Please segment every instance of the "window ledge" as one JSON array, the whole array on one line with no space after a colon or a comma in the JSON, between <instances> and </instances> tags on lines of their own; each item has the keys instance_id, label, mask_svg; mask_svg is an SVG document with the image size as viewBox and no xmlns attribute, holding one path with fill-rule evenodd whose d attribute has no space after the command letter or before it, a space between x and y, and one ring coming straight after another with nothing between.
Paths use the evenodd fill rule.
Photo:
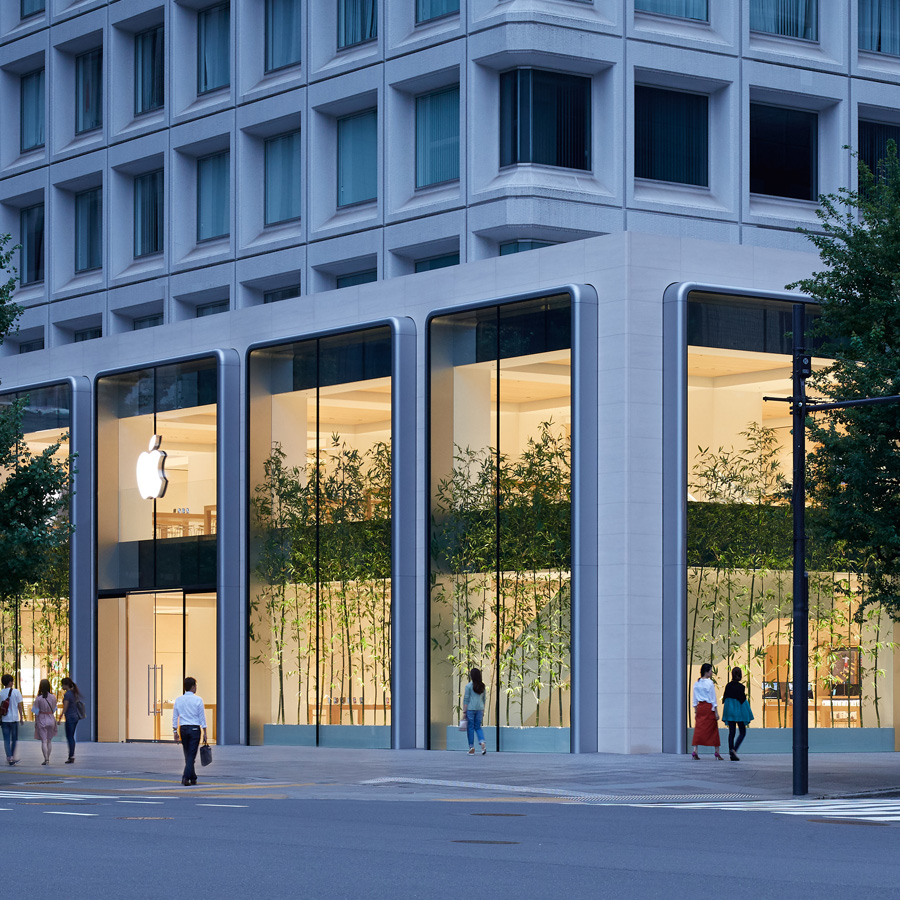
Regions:
<instances>
[{"instance_id":1,"label":"window ledge","mask_svg":"<svg viewBox=\"0 0 900 900\"><path fill-rule=\"evenodd\" d=\"M278 242L287 242L300 243L303 239L303 226L302 219L298 218L271 225L265 226L244 244L244 249L272 244Z\"/></svg>"},{"instance_id":2,"label":"window ledge","mask_svg":"<svg viewBox=\"0 0 900 900\"><path fill-rule=\"evenodd\" d=\"M612 192L596 178L590 170L583 170L560 168L538 164L523 163L502 169L486 186L485 190L493 190L511 188L549 188L566 191L597 193L612 197Z\"/></svg>"},{"instance_id":3,"label":"window ledge","mask_svg":"<svg viewBox=\"0 0 900 900\"><path fill-rule=\"evenodd\" d=\"M377 214L378 205L377 200L372 200L337 209L334 213L319 226L320 230L346 226L358 222L373 219Z\"/></svg>"},{"instance_id":4,"label":"window ledge","mask_svg":"<svg viewBox=\"0 0 900 900\"><path fill-rule=\"evenodd\" d=\"M101 127L75 136L69 143L60 148L60 153L69 153L84 150L94 145L102 145L104 138L104 129L101 125Z\"/></svg>"},{"instance_id":5,"label":"window ledge","mask_svg":"<svg viewBox=\"0 0 900 900\"><path fill-rule=\"evenodd\" d=\"M117 279L131 279L146 275L155 271L164 269L165 262L163 253L158 253L135 259L114 277Z\"/></svg>"},{"instance_id":6,"label":"window ledge","mask_svg":"<svg viewBox=\"0 0 900 900\"><path fill-rule=\"evenodd\" d=\"M166 114L165 107L146 113L142 113L134 116L125 126L118 131L117 136L127 136L131 134L145 131L164 126Z\"/></svg>"},{"instance_id":7,"label":"window ledge","mask_svg":"<svg viewBox=\"0 0 900 900\"><path fill-rule=\"evenodd\" d=\"M818 202L751 193L749 200L749 210L752 216L776 221L780 224L799 221L805 223L816 223L820 222L815 212L820 208Z\"/></svg>"},{"instance_id":8,"label":"window ledge","mask_svg":"<svg viewBox=\"0 0 900 900\"><path fill-rule=\"evenodd\" d=\"M865 68L893 78L900 76L900 56L862 49L860 49L858 55L858 64L860 68Z\"/></svg>"},{"instance_id":9,"label":"window ledge","mask_svg":"<svg viewBox=\"0 0 900 900\"><path fill-rule=\"evenodd\" d=\"M750 51L758 51L775 54L783 58L788 56L795 60L806 62L821 63L825 62L837 65L841 62L819 41L812 41L800 38L795 38L760 32L750 32L749 47Z\"/></svg>"},{"instance_id":10,"label":"window ledge","mask_svg":"<svg viewBox=\"0 0 900 900\"><path fill-rule=\"evenodd\" d=\"M220 257L224 254L227 255L230 250L230 235L222 237L211 239L196 245L180 259L179 263L183 265L202 261L211 258Z\"/></svg>"},{"instance_id":11,"label":"window ledge","mask_svg":"<svg viewBox=\"0 0 900 900\"><path fill-rule=\"evenodd\" d=\"M658 203L677 204L682 207L697 208L720 212L730 211L713 192L709 187L673 182L642 178L635 178L634 187L634 200Z\"/></svg>"},{"instance_id":12,"label":"window ledge","mask_svg":"<svg viewBox=\"0 0 900 900\"><path fill-rule=\"evenodd\" d=\"M76 274L61 286L55 293L66 293L77 292L89 288L94 287L104 282L104 269L102 267Z\"/></svg>"}]
</instances>

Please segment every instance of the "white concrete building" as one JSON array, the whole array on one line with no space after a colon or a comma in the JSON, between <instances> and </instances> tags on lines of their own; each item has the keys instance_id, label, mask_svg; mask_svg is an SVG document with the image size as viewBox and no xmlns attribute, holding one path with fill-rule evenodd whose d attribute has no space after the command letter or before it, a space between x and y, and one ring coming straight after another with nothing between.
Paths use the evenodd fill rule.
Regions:
<instances>
[{"instance_id":1,"label":"white concrete building","mask_svg":"<svg viewBox=\"0 0 900 900\"><path fill-rule=\"evenodd\" d=\"M155 740L185 673L198 677L220 741L464 748L456 726L470 666L485 669L489 749L635 752L683 749L690 724L685 686L702 660L714 662L721 687L731 665L745 665L763 749L787 741L793 679L784 662L789 644L777 581L785 566L776 546L765 572L745 560L727 572L698 530L721 510L696 481L716 447L747 450L747 426L768 427L781 447L788 424L761 396L786 389L785 285L817 267L800 227L816 226L817 195L857 183L848 144L873 166L900 129L900 4L895 0L359 0L6 0L0 10L0 229L20 245L20 329L0 347L3 397L30 395L25 431L34 448L67 431L78 454L71 561L71 632L66 646L1 648L23 685L67 670L88 689L91 736L100 740ZM871 660L889 622L855 629L834 596L811 630L810 713L814 747L894 748L893 666ZM134 466L154 435L167 455L167 493L147 500L138 495ZM28 615L39 619L40 586Z\"/></svg>"}]
</instances>

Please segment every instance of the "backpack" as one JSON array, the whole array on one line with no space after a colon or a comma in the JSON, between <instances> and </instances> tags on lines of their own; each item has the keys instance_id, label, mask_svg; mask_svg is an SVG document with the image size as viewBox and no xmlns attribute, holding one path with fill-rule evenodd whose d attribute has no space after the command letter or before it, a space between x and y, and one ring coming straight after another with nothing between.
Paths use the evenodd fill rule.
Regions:
<instances>
[{"instance_id":1,"label":"backpack","mask_svg":"<svg viewBox=\"0 0 900 900\"><path fill-rule=\"evenodd\" d=\"M5 717L9 712L11 696L12 692L14 688L10 687L8 690L7 696L0 704L0 717Z\"/></svg>"}]
</instances>

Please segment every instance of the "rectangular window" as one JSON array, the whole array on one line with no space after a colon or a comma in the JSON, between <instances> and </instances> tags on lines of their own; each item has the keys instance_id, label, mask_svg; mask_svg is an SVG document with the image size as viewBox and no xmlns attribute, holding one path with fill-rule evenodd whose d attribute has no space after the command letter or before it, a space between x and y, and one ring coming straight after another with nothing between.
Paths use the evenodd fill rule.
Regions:
<instances>
[{"instance_id":1,"label":"rectangular window","mask_svg":"<svg viewBox=\"0 0 900 900\"><path fill-rule=\"evenodd\" d=\"M750 27L751 31L773 34L785 37L814 41L818 40L817 16L818 10L818 0L750 0Z\"/></svg>"},{"instance_id":2,"label":"rectangular window","mask_svg":"<svg viewBox=\"0 0 900 900\"><path fill-rule=\"evenodd\" d=\"M459 175L459 85L416 97L416 188L457 180Z\"/></svg>"},{"instance_id":3,"label":"rectangular window","mask_svg":"<svg viewBox=\"0 0 900 900\"><path fill-rule=\"evenodd\" d=\"M694 19L702 21L708 21L707 0L635 0L635 10L648 12L680 18Z\"/></svg>"},{"instance_id":4,"label":"rectangular window","mask_svg":"<svg viewBox=\"0 0 900 900\"><path fill-rule=\"evenodd\" d=\"M896 125L870 121L858 120L858 141L859 159L866 164L870 171L874 174L878 173L879 163L887 157L887 142L892 139L900 151L900 125Z\"/></svg>"},{"instance_id":5,"label":"rectangular window","mask_svg":"<svg viewBox=\"0 0 900 900\"><path fill-rule=\"evenodd\" d=\"M196 317L199 318L226 312L229 310L229 300L225 300L217 301L196 306Z\"/></svg>"},{"instance_id":6,"label":"rectangular window","mask_svg":"<svg viewBox=\"0 0 900 900\"><path fill-rule=\"evenodd\" d=\"M75 273L101 268L102 264L102 189L96 188L75 195Z\"/></svg>"},{"instance_id":7,"label":"rectangular window","mask_svg":"<svg viewBox=\"0 0 900 900\"><path fill-rule=\"evenodd\" d=\"M341 49L377 39L377 0L338 0L338 27L337 48Z\"/></svg>"},{"instance_id":8,"label":"rectangular window","mask_svg":"<svg viewBox=\"0 0 900 900\"><path fill-rule=\"evenodd\" d=\"M198 36L198 95L229 86L230 82L230 3L223 3L199 12L197 20Z\"/></svg>"},{"instance_id":9,"label":"rectangular window","mask_svg":"<svg viewBox=\"0 0 900 900\"><path fill-rule=\"evenodd\" d=\"M859 0L858 13L859 48L872 51L896 56L900 55L900 4L895 0Z\"/></svg>"},{"instance_id":10,"label":"rectangular window","mask_svg":"<svg viewBox=\"0 0 900 900\"><path fill-rule=\"evenodd\" d=\"M377 196L377 110L373 109L338 120L337 127L338 207L374 200Z\"/></svg>"},{"instance_id":11,"label":"rectangular window","mask_svg":"<svg viewBox=\"0 0 900 900\"><path fill-rule=\"evenodd\" d=\"M135 95L135 114L140 115L163 107L165 101L164 86L165 79L164 60L165 55L164 44L164 29L161 25L136 35L134 39Z\"/></svg>"},{"instance_id":12,"label":"rectangular window","mask_svg":"<svg viewBox=\"0 0 900 900\"><path fill-rule=\"evenodd\" d=\"M269 72L301 63L301 0L266 0L266 46L265 71Z\"/></svg>"},{"instance_id":13,"label":"rectangular window","mask_svg":"<svg viewBox=\"0 0 900 900\"><path fill-rule=\"evenodd\" d=\"M161 252L163 248L164 203L163 187L163 170L157 170L134 178L134 256L137 258Z\"/></svg>"},{"instance_id":14,"label":"rectangular window","mask_svg":"<svg viewBox=\"0 0 900 900\"><path fill-rule=\"evenodd\" d=\"M531 69L519 69L500 74L500 166L531 163L586 170L591 168L590 114L591 78Z\"/></svg>"},{"instance_id":15,"label":"rectangular window","mask_svg":"<svg viewBox=\"0 0 900 900\"><path fill-rule=\"evenodd\" d=\"M501 256L552 246L556 242L551 242L535 240L516 240L508 242L502 243L499 248Z\"/></svg>"},{"instance_id":16,"label":"rectangular window","mask_svg":"<svg viewBox=\"0 0 900 900\"><path fill-rule=\"evenodd\" d=\"M703 95L685 93L640 85L635 85L635 177L708 187L708 98Z\"/></svg>"},{"instance_id":17,"label":"rectangular window","mask_svg":"<svg viewBox=\"0 0 900 900\"><path fill-rule=\"evenodd\" d=\"M102 49L98 48L77 57L75 61L75 96L76 100L75 123L75 133L78 134L102 127Z\"/></svg>"},{"instance_id":18,"label":"rectangular window","mask_svg":"<svg viewBox=\"0 0 900 900\"><path fill-rule=\"evenodd\" d=\"M133 331L142 330L153 327L159 326L163 324L163 314L159 313L133 319Z\"/></svg>"},{"instance_id":19,"label":"rectangular window","mask_svg":"<svg viewBox=\"0 0 900 900\"><path fill-rule=\"evenodd\" d=\"M20 18L23 19L45 12L45 0L21 0L20 9Z\"/></svg>"},{"instance_id":20,"label":"rectangular window","mask_svg":"<svg viewBox=\"0 0 900 900\"><path fill-rule=\"evenodd\" d=\"M263 303L266 304L294 298L300 296L300 284L288 287L265 292L263 295Z\"/></svg>"},{"instance_id":21,"label":"rectangular window","mask_svg":"<svg viewBox=\"0 0 900 900\"><path fill-rule=\"evenodd\" d=\"M265 224L270 225L301 218L301 135L300 130L271 138L265 141Z\"/></svg>"},{"instance_id":22,"label":"rectangular window","mask_svg":"<svg viewBox=\"0 0 900 900\"><path fill-rule=\"evenodd\" d=\"M458 265L460 261L460 253L453 253L416 261L414 269L416 273L424 272L443 268Z\"/></svg>"},{"instance_id":23,"label":"rectangular window","mask_svg":"<svg viewBox=\"0 0 900 900\"><path fill-rule=\"evenodd\" d=\"M336 277L336 289L345 288L375 282L377 279L377 269L372 269L340 276Z\"/></svg>"},{"instance_id":24,"label":"rectangular window","mask_svg":"<svg viewBox=\"0 0 900 900\"><path fill-rule=\"evenodd\" d=\"M102 338L102 327L94 327L81 330L75 331L73 335L73 340L75 343Z\"/></svg>"},{"instance_id":25,"label":"rectangular window","mask_svg":"<svg viewBox=\"0 0 900 900\"><path fill-rule=\"evenodd\" d=\"M755 193L804 200L815 200L818 194L817 177L817 132L818 118L816 113L755 103L750 103L750 192Z\"/></svg>"},{"instance_id":26,"label":"rectangular window","mask_svg":"<svg viewBox=\"0 0 900 900\"><path fill-rule=\"evenodd\" d=\"M203 241L228 236L230 232L230 152L226 151L197 160L197 241Z\"/></svg>"},{"instance_id":27,"label":"rectangular window","mask_svg":"<svg viewBox=\"0 0 900 900\"><path fill-rule=\"evenodd\" d=\"M417 23L423 23L438 18L454 14L459 12L459 0L417 0L416 13L416 19Z\"/></svg>"},{"instance_id":28,"label":"rectangular window","mask_svg":"<svg viewBox=\"0 0 900 900\"><path fill-rule=\"evenodd\" d=\"M45 141L44 132L45 110L45 71L43 68L20 77L20 149L22 153L44 146Z\"/></svg>"},{"instance_id":29,"label":"rectangular window","mask_svg":"<svg viewBox=\"0 0 900 900\"><path fill-rule=\"evenodd\" d=\"M44 338L41 338L30 341L24 341L19 343L19 353L21 354L44 350Z\"/></svg>"},{"instance_id":30,"label":"rectangular window","mask_svg":"<svg viewBox=\"0 0 900 900\"><path fill-rule=\"evenodd\" d=\"M22 209L20 213L20 241L21 245L20 254L20 276L22 285L44 281L44 204L40 203L28 208Z\"/></svg>"}]
</instances>

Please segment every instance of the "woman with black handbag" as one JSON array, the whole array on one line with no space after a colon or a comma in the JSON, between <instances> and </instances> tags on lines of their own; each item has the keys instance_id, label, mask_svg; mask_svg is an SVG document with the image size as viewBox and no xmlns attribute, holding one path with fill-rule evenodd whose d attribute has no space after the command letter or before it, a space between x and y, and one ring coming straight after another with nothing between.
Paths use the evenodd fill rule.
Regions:
<instances>
[{"instance_id":1,"label":"woman with black handbag","mask_svg":"<svg viewBox=\"0 0 900 900\"><path fill-rule=\"evenodd\" d=\"M82 697L75 682L70 677L63 677L61 685L65 692L63 698L63 706L59 721L65 720L65 731L69 754L66 763L71 765L75 760L75 735L78 722L85 717L84 704Z\"/></svg>"}]
</instances>

